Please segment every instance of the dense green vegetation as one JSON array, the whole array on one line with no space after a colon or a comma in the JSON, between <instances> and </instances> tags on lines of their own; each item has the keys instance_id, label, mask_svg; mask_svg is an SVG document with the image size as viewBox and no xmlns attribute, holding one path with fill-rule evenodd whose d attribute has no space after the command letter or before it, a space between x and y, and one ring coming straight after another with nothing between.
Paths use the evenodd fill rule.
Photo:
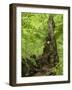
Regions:
<instances>
[{"instance_id":1,"label":"dense green vegetation","mask_svg":"<svg viewBox=\"0 0 72 90\"><path fill-rule=\"evenodd\" d=\"M21 16L21 27L22 25L21 30L22 30L21 33L22 34L21 37L21 49L22 61L25 65L27 58L28 58L32 64L36 66L37 64L34 58L31 58L32 55L35 55L37 57L43 53L43 51L45 40L48 34L47 35L48 31L48 22L49 14L44 14L28 13L23 13L22 11ZM58 53L59 59L59 61L55 68L54 67L53 71L55 74L56 75L62 75L63 71L63 15L61 14L57 15L59 14L53 14L53 18L55 22L55 28L54 33L56 38L57 46Z\"/></svg>"}]
</instances>

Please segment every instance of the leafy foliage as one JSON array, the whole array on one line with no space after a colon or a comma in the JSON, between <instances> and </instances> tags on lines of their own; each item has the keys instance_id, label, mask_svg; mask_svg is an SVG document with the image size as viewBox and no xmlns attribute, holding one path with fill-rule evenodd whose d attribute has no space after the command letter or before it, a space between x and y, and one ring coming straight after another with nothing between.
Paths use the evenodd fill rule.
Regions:
<instances>
[{"instance_id":1,"label":"leafy foliage","mask_svg":"<svg viewBox=\"0 0 72 90\"><path fill-rule=\"evenodd\" d=\"M49 14L32 13L26 13L22 12L21 15L21 31L22 29L21 34L21 52L22 58L25 58L21 61L26 63L26 58L28 58L33 65L36 66L37 66L36 60L33 58L31 58L32 55L36 55L36 57L42 54L43 52L44 45L45 41L48 31L48 22ZM53 16L55 23L55 31L54 31L56 39L58 52L59 59L59 63L57 65L54 69L53 72L55 72L56 75L61 75L63 72L63 15L61 14L57 15L59 14L53 14Z\"/></svg>"}]
</instances>

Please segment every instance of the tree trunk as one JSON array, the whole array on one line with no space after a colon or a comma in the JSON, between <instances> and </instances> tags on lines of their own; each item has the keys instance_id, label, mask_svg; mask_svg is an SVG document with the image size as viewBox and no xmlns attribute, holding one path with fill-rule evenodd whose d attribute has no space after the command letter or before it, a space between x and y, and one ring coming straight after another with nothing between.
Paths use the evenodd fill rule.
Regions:
<instances>
[{"instance_id":1,"label":"tree trunk","mask_svg":"<svg viewBox=\"0 0 72 90\"><path fill-rule=\"evenodd\" d=\"M49 63L53 66L55 66L58 61L59 57L58 59L57 45L54 32L55 27L55 23L53 19L53 16L49 16L48 23L48 36L46 38L45 46L43 50L43 57L47 56L46 57L46 59L48 62Z\"/></svg>"}]
</instances>

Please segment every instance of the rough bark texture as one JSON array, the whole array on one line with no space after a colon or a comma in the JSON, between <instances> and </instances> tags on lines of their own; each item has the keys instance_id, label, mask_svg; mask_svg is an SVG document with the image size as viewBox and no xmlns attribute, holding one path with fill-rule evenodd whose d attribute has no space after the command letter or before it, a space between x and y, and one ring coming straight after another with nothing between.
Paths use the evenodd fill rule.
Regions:
<instances>
[{"instance_id":1,"label":"rough bark texture","mask_svg":"<svg viewBox=\"0 0 72 90\"><path fill-rule=\"evenodd\" d=\"M55 36L54 31L55 27L55 23L52 16L49 16L48 25L48 36L46 37L46 41L45 46L43 50L43 56L48 56L46 58L48 62L49 63L54 66L54 64L55 66L58 61L58 57L57 48Z\"/></svg>"}]
</instances>

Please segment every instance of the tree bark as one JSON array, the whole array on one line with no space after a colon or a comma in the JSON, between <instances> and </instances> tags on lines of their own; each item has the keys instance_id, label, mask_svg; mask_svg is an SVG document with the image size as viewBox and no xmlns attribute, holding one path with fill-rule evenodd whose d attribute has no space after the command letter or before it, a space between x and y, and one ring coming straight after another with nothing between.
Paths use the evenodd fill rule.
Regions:
<instances>
[{"instance_id":1,"label":"tree bark","mask_svg":"<svg viewBox=\"0 0 72 90\"><path fill-rule=\"evenodd\" d=\"M43 50L43 56L46 56L46 60L52 65L55 66L57 63L59 59L58 57L57 46L56 40L54 32L55 27L55 23L53 19L53 16L50 15L48 21L48 36L46 38L45 46Z\"/></svg>"}]
</instances>

